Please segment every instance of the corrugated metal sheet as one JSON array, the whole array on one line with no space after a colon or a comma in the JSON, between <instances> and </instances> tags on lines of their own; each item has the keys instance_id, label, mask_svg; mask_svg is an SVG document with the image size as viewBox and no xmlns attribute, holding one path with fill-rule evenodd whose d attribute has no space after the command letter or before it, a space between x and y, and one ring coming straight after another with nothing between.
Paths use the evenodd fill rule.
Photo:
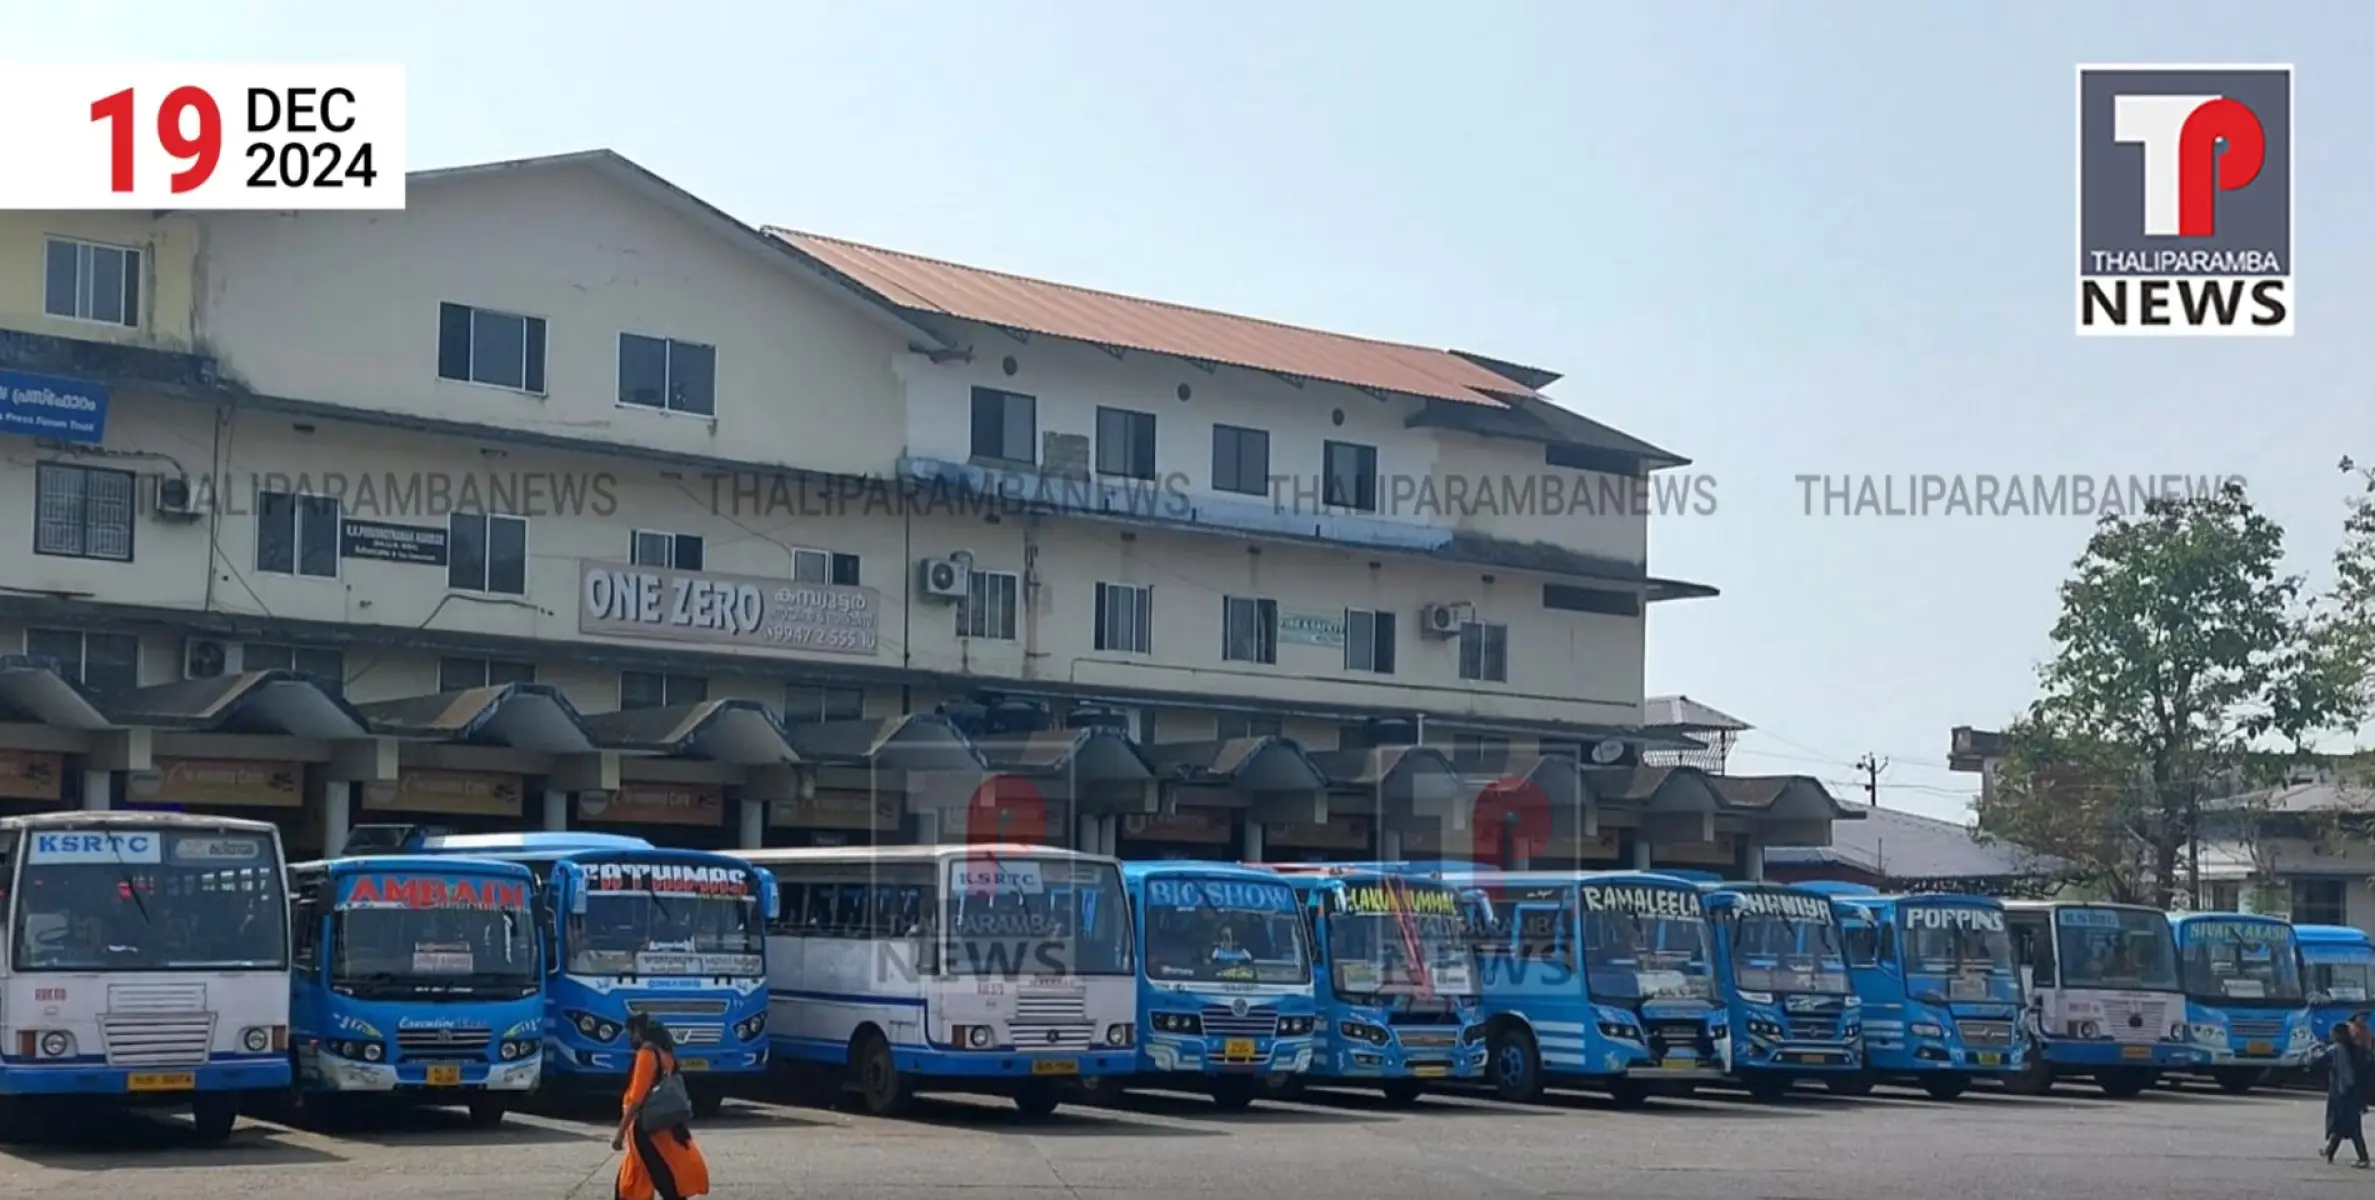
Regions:
<instances>
[{"instance_id":1,"label":"corrugated metal sheet","mask_svg":"<svg viewBox=\"0 0 2375 1200\"><path fill-rule=\"evenodd\" d=\"M772 226L766 232L850 279L895 307L1051 336L1377 390L1496 407L1508 407L1498 396L1535 396L1532 390L1451 352L1330 333L985 270Z\"/></svg>"}]
</instances>

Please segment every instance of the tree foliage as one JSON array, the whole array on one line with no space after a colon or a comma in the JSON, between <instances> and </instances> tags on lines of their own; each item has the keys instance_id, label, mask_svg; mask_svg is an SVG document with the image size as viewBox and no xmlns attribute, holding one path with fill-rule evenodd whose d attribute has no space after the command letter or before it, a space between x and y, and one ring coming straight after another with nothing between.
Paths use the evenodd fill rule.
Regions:
<instances>
[{"instance_id":1,"label":"tree foliage","mask_svg":"<svg viewBox=\"0 0 2375 1200\"><path fill-rule=\"evenodd\" d=\"M1978 814L1981 832L2066 860L2072 872L2116 899L2169 906L2209 800L2224 803L2307 751L2310 740L2327 731L2356 728L2368 710L2368 634L2375 629L2375 477L2370 477L2351 513L2332 594L2308 599L2302 577L2282 572L2285 531L2251 505L2239 483L2210 494L2154 499L2137 512L2104 517L2060 590L2062 611L2051 632L2055 652L2040 670L2041 694L2008 733L2008 753Z\"/></svg>"}]
</instances>

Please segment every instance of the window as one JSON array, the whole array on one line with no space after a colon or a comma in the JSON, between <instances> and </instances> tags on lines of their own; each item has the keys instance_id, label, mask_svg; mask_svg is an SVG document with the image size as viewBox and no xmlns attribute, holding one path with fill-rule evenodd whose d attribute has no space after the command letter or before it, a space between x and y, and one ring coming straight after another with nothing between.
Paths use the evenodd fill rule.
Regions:
<instances>
[{"instance_id":1,"label":"window","mask_svg":"<svg viewBox=\"0 0 2375 1200\"><path fill-rule=\"evenodd\" d=\"M141 270L141 252L137 250L55 238L47 241L45 292L45 311L52 316L132 327L139 325Z\"/></svg>"},{"instance_id":2,"label":"window","mask_svg":"<svg viewBox=\"0 0 2375 1200\"><path fill-rule=\"evenodd\" d=\"M338 574L341 506L338 498L275 492L261 492L257 504L256 568L259 572L317 578L336 578Z\"/></svg>"},{"instance_id":3,"label":"window","mask_svg":"<svg viewBox=\"0 0 2375 1200\"><path fill-rule=\"evenodd\" d=\"M1471 733L1455 733L1453 738L1452 759L1455 769L1467 773L1483 773L1498 770L1507 763L1510 742L1505 737Z\"/></svg>"},{"instance_id":4,"label":"window","mask_svg":"<svg viewBox=\"0 0 2375 1200\"><path fill-rule=\"evenodd\" d=\"M450 692L517 683L534 683L537 676L533 663L465 657L445 657L439 662L439 692Z\"/></svg>"},{"instance_id":5,"label":"window","mask_svg":"<svg viewBox=\"0 0 2375 1200\"><path fill-rule=\"evenodd\" d=\"M1033 396L977 386L972 391L972 457L1033 464L1037 461L1036 402Z\"/></svg>"},{"instance_id":6,"label":"window","mask_svg":"<svg viewBox=\"0 0 2375 1200\"><path fill-rule=\"evenodd\" d=\"M2240 912L2241 884L2235 881L2209 882L2206 897L2209 911L2218 912Z\"/></svg>"},{"instance_id":7,"label":"window","mask_svg":"<svg viewBox=\"0 0 2375 1200\"><path fill-rule=\"evenodd\" d=\"M697 703L707 699L707 678L681 675L628 671L621 674L619 708L623 710L658 708Z\"/></svg>"},{"instance_id":8,"label":"window","mask_svg":"<svg viewBox=\"0 0 2375 1200\"><path fill-rule=\"evenodd\" d=\"M637 530L632 533L631 555L632 565L691 571L701 571L704 561L704 540L700 535L673 534L664 532Z\"/></svg>"},{"instance_id":9,"label":"window","mask_svg":"<svg viewBox=\"0 0 2375 1200\"><path fill-rule=\"evenodd\" d=\"M1156 478L1155 450L1156 419L1153 414L1100 406L1097 411L1096 472L1100 474L1148 480Z\"/></svg>"},{"instance_id":10,"label":"window","mask_svg":"<svg viewBox=\"0 0 2375 1200\"><path fill-rule=\"evenodd\" d=\"M52 463L37 464L36 554L130 562L133 558L133 524L135 513L135 475L126 471Z\"/></svg>"},{"instance_id":11,"label":"window","mask_svg":"<svg viewBox=\"0 0 2375 1200\"><path fill-rule=\"evenodd\" d=\"M1274 664L1276 657L1278 614L1276 600L1229 596L1224 599L1224 660Z\"/></svg>"},{"instance_id":12,"label":"window","mask_svg":"<svg viewBox=\"0 0 2375 1200\"><path fill-rule=\"evenodd\" d=\"M1394 613L1359 609L1347 609L1346 616L1345 670L1389 675L1395 672L1396 617Z\"/></svg>"},{"instance_id":13,"label":"window","mask_svg":"<svg viewBox=\"0 0 2375 1200\"><path fill-rule=\"evenodd\" d=\"M1151 587L1098 582L1096 586L1096 602L1094 643L1096 650L1142 654L1151 653Z\"/></svg>"},{"instance_id":14,"label":"window","mask_svg":"<svg viewBox=\"0 0 2375 1200\"><path fill-rule=\"evenodd\" d=\"M438 369L441 378L511 389L539 395L545 393L546 321L540 318L445 303L440 306Z\"/></svg>"},{"instance_id":15,"label":"window","mask_svg":"<svg viewBox=\"0 0 2375 1200\"><path fill-rule=\"evenodd\" d=\"M1253 737L1277 737L1284 736L1283 718L1238 714L1221 714L1216 721L1216 736L1222 740Z\"/></svg>"},{"instance_id":16,"label":"window","mask_svg":"<svg viewBox=\"0 0 2375 1200\"><path fill-rule=\"evenodd\" d=\"M787 726L818 722L863 719L865 695L863 688L792 684L785 688L784 718Z\"/></svg>"},{"instance_id":17,"label":"window","mask_svg":"<svg viewBox=\"0 0 2375 1200\"><path fill-rule=\"evenodd\" d=\"M715 346L622 332L619 344L618 377L618 404L713 417L716 351Z\"/></svg>"},{"instance_id":18,"label":"window","mask_svg":"<svg viewBox=\"0 0 2375 1200\"><path fill-rule=\"evenodd\" d=\"M278 643L245 643L242 652L242 672L285 670L312 678L322 684L334 694L342 694L344 678L343 651Z\"/></svg>"},{"instance_id":19,"label":"window","mask_svg":"<svg viewBox=\"0 0 2375 1200\"><path fill-rule=\"evenodd\" d=\"M847 586L859 586L859 556L811 549L793 549L793 582Z\"/></svg>"},{"instance_id":20,"label":"window","mask_svg":"<svg viewBox=\"0 0 2375 1200\"><path fill-rule=\"evenodd\" d=\"M1212 488L1216 491L1252 495L1269 495L1269 435L1267 431L1217 424L1213 428Z\"/></svg>"},{"instance_id":21,"label":"window","mask_svg":"<svg viewBox=\"0 0 2375 1200\"><path fill-rule=\"evenodd\" d=\"M1328 505L1363 511L1375 511L1377 507L1377 451L1371 446L1329 440L1324 446L1323 502Z\"/></svg>"},{"instance_id":22,"label":"window","mask_svg":"<svg viewBox=\"0 0 2375 1200\"><path fill-rule=\"evenodd\" d=\"M1498 623L1470 622L1462 626L1459 637L1460 677L1465 680L1496 682L1507 682L1507 625Z\"/></svg>"},{"instance_id":23,"label":"window","mask_svg":"<svg viewBox=\"0 0 2375 1200\"><path fill-rule=\"evenodd\" d=\"M2345 881L2330 879L2300 879L2293 882L2293 899L2290 919L2296 924L2349 925Z\"/></svg>"},{"instance_id":24,"label":"window","mask_svg":"<svg viewBox=\"0 0 2375 1200\"><path fill-rule=\"evenodd\" d=\"M976 570L971 573L967 594L956 606L956 629L958 637L1009 640L1016 639L1016 611L1020 577L1012 573Z\"/></svg>"},{"instance_id":25,"label":"window","mask_svg":"<svg viewBox=\"0 0 2375 1200\"><path fill-rule=\"evenodd\" d=\"M1641 599L1636 593L1560 584L1543 584L1542 605L1549 609L1628 617L1641 616Z\"/></svg>"},{"instance_id":26,"label":"window","mask_svg":"<svg viewBox=\"0 0 2375 1200\"><path fill-rule=\"evenodd\" d=\"M25 635L26 654L31 657L56 659L65 675L78 681L95 695L110 696L130 692L139 686L139 642L133 634L88 633L69 629L31 628Z\"/></svg>"},{"instance_id":27,"label":"window","mask_svg":"<svg viewBox=\"0 0 2375 1200\"><path fill-rule=\"evenodd\" d=\"M500 595L522 596L526 595L527 519L500 514L454 513L449 518L449 589Z\"/></svg>"}]
</instances>

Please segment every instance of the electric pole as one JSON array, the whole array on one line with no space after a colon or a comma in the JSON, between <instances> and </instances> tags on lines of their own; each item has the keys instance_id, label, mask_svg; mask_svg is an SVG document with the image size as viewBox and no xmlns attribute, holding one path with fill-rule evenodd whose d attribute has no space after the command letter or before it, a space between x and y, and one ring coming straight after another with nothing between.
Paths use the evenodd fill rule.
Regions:
<instances>
[{"instance_id":1,"label":"electric pole","mask_svg":"<svg viewBox=\"0 0 2375 1200\"><path fill-rule=\"evenodd\" d=\"M1853 765L1864 777L1864 785L1869 807L1878 808L1879 775L1890 765L1888 760L1868 752Z\"/></svg>"}]
</instances>

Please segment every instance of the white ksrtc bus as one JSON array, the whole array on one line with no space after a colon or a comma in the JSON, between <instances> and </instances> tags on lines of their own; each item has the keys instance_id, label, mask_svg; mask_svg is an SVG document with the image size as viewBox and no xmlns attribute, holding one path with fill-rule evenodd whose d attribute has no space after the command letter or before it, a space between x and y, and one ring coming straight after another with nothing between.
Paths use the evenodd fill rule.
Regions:
<instances>
[{"instance_id":1,"label":"white ksrtc bus","mask_svg":"<svg viewBox=\"0 0 2375 1200\"><path fill-rule=\"evenodd\" d=\"M7 952L0 968L0 1090L17 1116L50 1117L82 1100L124 1104L189 1104L203 1137L227 1136L246 1093L276 1093L288 1086L289 922L282 846L275 826L255 821L168 813L75 811L0 819L0 881L7 882Z\"/></svg>"},{"instance_id":2,"label":"white ksrtc bus","mask_svg":"<svg viewBox=\"0 0 2375 1200\"><path fill-rule=\"evenodd\" d=\"M1135 946L1118 859L1044 846L1001 844L752 850L736 853L774 875L782 898L768 937L770 1049L778 1061L830 1068L878 1115L896 1114L919 1090L1007 1094L1028 1114L1052 1112L1076 1078L1127 1074L1135 1069Z\"/></svg>"}]
</instances>

